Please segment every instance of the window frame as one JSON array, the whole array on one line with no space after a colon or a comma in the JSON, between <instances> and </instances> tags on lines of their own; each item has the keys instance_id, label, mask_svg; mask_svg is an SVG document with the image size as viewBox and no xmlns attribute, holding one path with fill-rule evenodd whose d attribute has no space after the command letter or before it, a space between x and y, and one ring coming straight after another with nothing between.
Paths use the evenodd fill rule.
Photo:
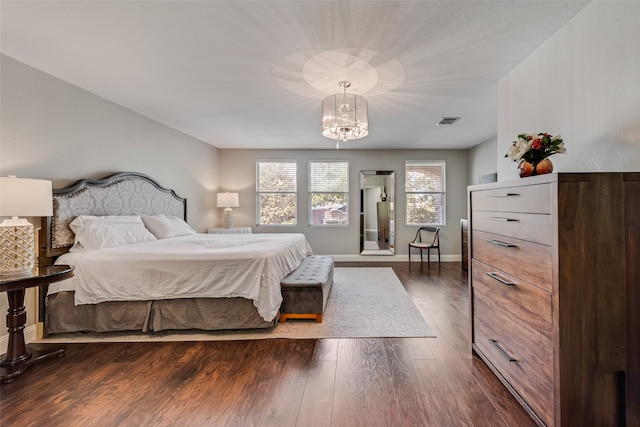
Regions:
<instances>
[{"instance_id":1,"label":"window frame","mask_svg":"<svg viewBox=\"0 0 640 427\"><path fill-rule=\"evenodd\" d=\"M256 226L261 227L294 227L298 225L298 194L297 190L298 186L298 169L297 160L293 159L256 159ZM289 194L294 196L294 207L293 211L294 215L294 220L292 224L275 224L261 223L261 195L265 194ZM264 163L272 163L293 164L295 168L295 190L280 190L260 191L260 165Z\"/></svg>"},{"instance_id":2,"label":"window frame","mask_svg":"<svg viewBox=\"0 0 640 427\"><path fill-rule=\"evenodd\" d=\"M410 227L435 226L444 227L446 224L446 162L443 160L405 160L405 165L404 169L405 175L405 181L404 185L405 189L405 225ZM427 223L409 222L409 202L411 194L422 195L439 195L441 198L441 223ZM408 189L408 165L438 165L442 166L441 184L442 191L413 191Z\"/></svg>"},{"instance_id":3,"label":"window frame","mask_svg":"<svg viewBox=\"0 0 640 427\"><path fill-rule=\"evenodd\" d=\"M308 216L308 225L311 227L349 227L349 222L350 208L349 210L350 192L349 190L350 186L350 164L349 160L343 159L329 159L325 160L321 159L308 159L308 208L309 209ZM346 164L346 191L312 191L312 163L342 163ZM345 216L345 223L340 223L318 224L313 223L313 194L345 194L345 205L346 209Z\"/></svg>"}]
</instances>

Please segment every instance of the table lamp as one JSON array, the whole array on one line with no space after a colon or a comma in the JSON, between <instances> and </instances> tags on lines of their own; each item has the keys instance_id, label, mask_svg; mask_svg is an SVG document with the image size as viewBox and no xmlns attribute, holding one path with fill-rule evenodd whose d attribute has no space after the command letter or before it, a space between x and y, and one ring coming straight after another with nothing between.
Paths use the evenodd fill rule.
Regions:
<instances>
[{"instance_id":1,"label":"table lamp","mask_svg":"<svg viewBox=\"0 0 640 427\"><path fill-rule=\"evenodd\" d=\"M233 228L233 214L232 207L239 207L239 198L238 193L231 193L228 192L224 193L217 193L217 207L225 207L224 212L224 228Z\"/></svg>"},{"instance_id":2,"label":"table lamp","mask_svg":"<svg viewBox=\"0 0 640 427\"><path fill-rule=\"evenodd\" d=\"M0 275L26 273L34 267L34 234L33 225L24 218L17 217L35 217L52 216L53 207L52 190L52 181L33 179L17 178L13 176L8 177L0 177L0 217L10 217L0 223Z\"/></svg>"}]
</instances>

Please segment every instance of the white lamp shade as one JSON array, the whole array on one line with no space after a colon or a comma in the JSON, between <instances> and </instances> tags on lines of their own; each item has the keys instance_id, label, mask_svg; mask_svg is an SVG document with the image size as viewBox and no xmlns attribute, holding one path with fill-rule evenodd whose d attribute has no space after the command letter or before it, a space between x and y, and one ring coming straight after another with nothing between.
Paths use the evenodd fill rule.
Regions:
<instances>
[{"instance_id":1,"label":"white lamp shade","mask_svg":"<svg viewBox=\"0 0 640 427\"><path fill-rule=\"evenodd\" d=\"M368 104L365 98L359 95L351 94L337 94L326 97L322 102L322 135L332 139L339 139L345 141L359 139L368 136Z\"/></svg>"},{"instance_id":2,"label":"white lamp shade","mask_svg":"<svg viewBox=\"0 0 640 427\"><path fill-rule=\"evenodd\" d=\"M231 193L227 192L225 193L217 193L217 207L239 207L239 198L238 193Z\"/></svg>"},{"instance_id":3,"label":"white lamp shade","mask_svg":"<svg viewBox=\"0 0 640 427\"><path fill-rule=\"evenodd\" d=\"M52 183L47 180L30 179L13 177L0 177L0 216L21 217L37 217L52 216L53 212Z\"/></svg>"}]
</instances>

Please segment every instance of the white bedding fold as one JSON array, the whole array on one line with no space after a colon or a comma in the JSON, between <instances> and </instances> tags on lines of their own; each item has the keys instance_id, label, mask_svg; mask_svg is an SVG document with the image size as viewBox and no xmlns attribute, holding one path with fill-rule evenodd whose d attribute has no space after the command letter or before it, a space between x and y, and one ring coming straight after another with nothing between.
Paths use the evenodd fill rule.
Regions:
<instances>
[{"instance_id":1,"label":"white bedding fold","mask_svg":"<svg viewBox=\"0 0 640 427\"><path fill-rule=\"evenodd\" d=\"M157 300L161 299L241 297L253 300L258 312L265 321L272 321L278 312L282 299L279 281L296 268L304 258L313 252L303 234L285 233L280 234L229 234L225 235L199 234L82 252L71 252L60 257L56 263L75 265L75 277L49 286L49 294L70 290L75 291L75 305L93 304L108 301Z\"/></svg>"}]
</instances>

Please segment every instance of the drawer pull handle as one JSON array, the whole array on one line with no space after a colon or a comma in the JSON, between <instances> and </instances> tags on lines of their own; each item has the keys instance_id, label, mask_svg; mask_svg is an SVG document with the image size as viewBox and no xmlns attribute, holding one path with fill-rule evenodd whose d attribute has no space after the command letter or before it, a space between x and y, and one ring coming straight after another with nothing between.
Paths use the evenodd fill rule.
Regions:
<instances>
[{"instance_id":1,"label":"drawer pull handle","mask_svg":"<svg viewBox=\"0 0 640 427\"><path fill-rule=\"evenodd\" d=\"M492 195L489 197L509 197L520 196L520 194L518 193L507 193L503 194Z\"/></svg>"},{"instance_id":2,"label":"drawer pull handle","mask_svg":"<svg viewBox=\"0 0 640 427\"><path fill-rule=\"evenodd\" d=\"M517 247L516 245L505 242L500 241L498 240L488 239L487 242L488 242L495 245L503 247L512 248Z\"/></svg>"},{"instance_id":3,"label":"drawer pull handle","mask_svg":"<svg viewBox=\"0 0 640 427\"><path fill-rule=\"evenodd\" d=\"M499 276L498 273L492 272L487 272L486 274L496 280L505 285L510 286L515 285L518 283L516 282L510 281Z\"/></svg>"},{"instance_id":4,"label":"drawer pull handle","mask_svg":"<svg viewBox=\"0 0 640 427\"><path fill-rule=\"evenodd\" d=\"M517 359L514 358L508 354L505 350L501 348L497 341L493 339L489 339L488 341L500 352L502 356L506 358L509 362L517 362Z\"/></svg>"},{"instance_id":5,"label":"drawer pull handle","mask_svg":"<svg viewBox=\"0 0 640 427\"><path fill-rule=\"evenodd\" d=\"M510 222L519 222L519 219L512 218L496 217L490 217L488 218L495 221Z\"/></svg>"}]
</instances>

